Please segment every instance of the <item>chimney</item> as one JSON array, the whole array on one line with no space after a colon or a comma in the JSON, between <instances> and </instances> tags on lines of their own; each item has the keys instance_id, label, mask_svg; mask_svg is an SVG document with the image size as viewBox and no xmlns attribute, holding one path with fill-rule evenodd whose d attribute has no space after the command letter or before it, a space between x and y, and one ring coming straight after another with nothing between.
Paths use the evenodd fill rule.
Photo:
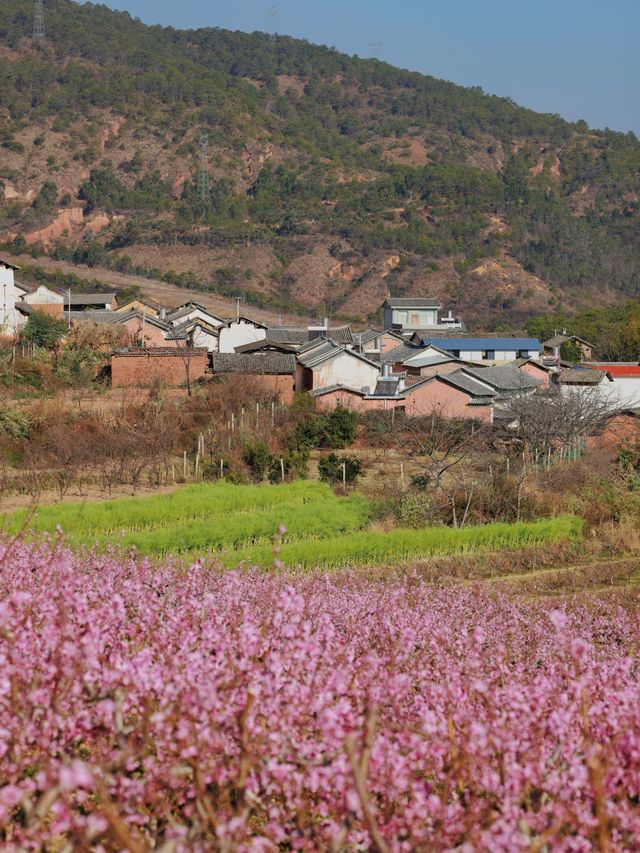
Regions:
<instances>
[{"instance_id":1,"label":"chimney","mask_svg":"<svg viewBox=\"0 0 640 853\"><path fill-rule=\"evenodd\" d=\"M392 369L392 365L389 363L382 363L381 368L381 374L383 379L391 377Z\"/></svg>"},{"instance_id":2,"label":"chimney","mask_svg":"<svg viewBox=\"0 0 640 853\"><path fill-rule=\"evenodd\" d=\"M325 317L323 321L323 327L327 330L329 329L330 321L328 317Z\"/></svg>"},{"instance_id":3,"label":"chimney","mask_svg":"<svg viewBox=\"0 0 640 853\"><path fill-rule=\"evenodd\" d=\"M166 320L167 313L167 309L165 307L161 307L159 311L159 317L162 321Z\"/></svg>"}]
</instances>

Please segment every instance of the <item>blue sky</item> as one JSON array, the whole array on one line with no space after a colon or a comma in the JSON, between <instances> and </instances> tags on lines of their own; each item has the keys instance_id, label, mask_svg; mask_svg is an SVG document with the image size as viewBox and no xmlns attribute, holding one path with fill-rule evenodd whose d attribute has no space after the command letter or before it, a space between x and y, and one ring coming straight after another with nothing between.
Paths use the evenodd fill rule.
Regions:
<instances>
[{"instance_id":1,"label":"blue sky","mask_svg":"<svg viewBox=\"0 0 640 853\"><path fill-rule=\"evenodd\" d=\"M271 29L272 21L277 32L332 46L348 53L371 57L376 49L379 58L398 66L430 74L464 85L478 85L488 92L508 96L520 104L539 111L558 113L570 120L585 119L591 126L633 132L640 136L640 0L444 0L256 0L206 1L192 0L102 0L113 8L124 9L148 23L160 23L181 28L212 26L249 31ZM268 8L277 11L270 17Z\"/></svg>"}]
</instances>

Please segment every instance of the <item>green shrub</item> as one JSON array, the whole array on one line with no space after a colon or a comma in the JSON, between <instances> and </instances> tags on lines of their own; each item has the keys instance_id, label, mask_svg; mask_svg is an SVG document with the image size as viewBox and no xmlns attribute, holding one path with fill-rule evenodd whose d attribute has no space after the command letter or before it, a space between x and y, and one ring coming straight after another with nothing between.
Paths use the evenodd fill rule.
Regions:
<instances>
[{"instance_id":1,"label":"green shrub","mask_svg":"<svg viewBox=\"0 0 640 853\"><path fill-rule=\"evenodd\" d=\"M349 484L353 484L361 473L363 468L363 463L361 459L354 455L339 456L335 453L331 453L321 457L318 464L320 479L332 483L342 482L344 481Z\"/></svg>"}]
</instances>

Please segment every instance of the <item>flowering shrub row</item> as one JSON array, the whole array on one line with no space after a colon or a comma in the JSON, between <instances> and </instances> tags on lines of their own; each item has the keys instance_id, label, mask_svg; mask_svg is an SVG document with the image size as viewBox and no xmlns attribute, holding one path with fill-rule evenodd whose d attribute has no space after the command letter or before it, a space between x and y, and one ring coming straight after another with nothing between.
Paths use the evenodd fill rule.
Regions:
<instances>
[{"instance_id":1,"label":"flowering shrub row","mask_svg":"<svg viewBox=\"0 0 640 853\"><path fill-rule=\"evenodd\" d=\"M220 573L203 565L157 567L133 557L75 555L59 544L37 546L4 542L0 574L0 843L4 850L224 850L228 851L341 850L629 850L640 836L640 680L636 659L638 618L610 605L549 610L537 605L521 606L470 588L435 590L414 577L376 583L340 573L297 577L251 572Z\"/></svg>"}]
</instances>

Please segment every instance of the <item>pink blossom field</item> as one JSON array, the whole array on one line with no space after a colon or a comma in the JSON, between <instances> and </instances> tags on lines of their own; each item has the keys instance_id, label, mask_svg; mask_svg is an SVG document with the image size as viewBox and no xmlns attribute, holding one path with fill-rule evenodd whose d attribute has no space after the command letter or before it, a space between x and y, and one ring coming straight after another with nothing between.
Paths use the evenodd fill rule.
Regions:
<instances>
[{"instance_id":1,"label":"pink blossom field","mask_svg":"<svg viewBox=\"0 0 640 853\"><path fill-rule=\"evenodd\" d=\"M115 555L74 554L63 545L5 544L0 577L0 848L9 851L345 851L626 851L640 848L640 675L637 662L639 619L613 603L581 604L515 603L471 587L434 589L412 575L377 583L349 573L301 576L247 571L221 573L197 563L186 569Z\"/></svg>"}]
</instances>

